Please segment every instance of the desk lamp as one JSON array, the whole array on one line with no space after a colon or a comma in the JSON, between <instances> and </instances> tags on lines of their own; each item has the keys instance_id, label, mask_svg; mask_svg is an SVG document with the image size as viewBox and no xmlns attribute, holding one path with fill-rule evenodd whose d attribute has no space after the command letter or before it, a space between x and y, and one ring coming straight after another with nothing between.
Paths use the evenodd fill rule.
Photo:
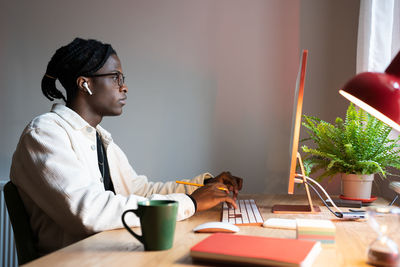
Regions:
<instances>
[{"instance_id":1,"label":"desk lamp","mask_svg":"<svg viewBox=\"0 0 400 267\"><path fill-rule=\"evenodd\" d=\"M387 68L384 73L370 72L361 73L355 76L346 83L343 89L339 90L339 93L355 104L399 132L400 132L400 51Z\"/></svg>"},{"instance_id":2,"label":"desk lamp","mask_svg":"<svg viewBox=\"0 0 400 267\"><path fill-rule=\"evenodd\" d=\"M384 73L370 72L360 73L349 80L339 92L343 96L353 103L399 132L400 132L400 51L387 68ZM400 252L397 246L393 241L386 237L382 238L383 234L379 231L379 237L370 246L368 252L368 262L375 265L396 266L400 263ZM369 222L377 223L375 216L371 216Z\"/></svg>"}]
</instances>

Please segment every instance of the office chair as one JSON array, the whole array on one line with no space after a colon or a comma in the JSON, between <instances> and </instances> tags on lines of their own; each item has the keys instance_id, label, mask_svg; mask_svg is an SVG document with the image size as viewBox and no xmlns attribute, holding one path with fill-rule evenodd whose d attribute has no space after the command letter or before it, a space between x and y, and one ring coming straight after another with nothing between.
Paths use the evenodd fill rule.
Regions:
<instances>
[{"instance_id":1,"label":"office chair","mask_svg":"<svg viewBox=\"0 0 400 267\"><path fill-rule=\"evenodd\" d=\"M15 239L19 266L33 260L39 257L36 249L34 245L35 244L34 240L35 240L30 224L28 215L25 209L25 207L19 194L16 186L10 181L4 186L4 195L7 208L9 216L13 230Z\"/></svg>"}]
</instances>

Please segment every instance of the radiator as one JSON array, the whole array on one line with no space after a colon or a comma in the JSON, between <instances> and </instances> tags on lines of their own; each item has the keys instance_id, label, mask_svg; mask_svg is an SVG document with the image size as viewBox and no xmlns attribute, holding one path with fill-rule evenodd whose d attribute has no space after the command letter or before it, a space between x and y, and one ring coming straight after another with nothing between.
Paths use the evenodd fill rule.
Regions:
<instances>
[{"instance_id":1,"label":"radiator","mask_svg":"<svg viewBox=\"0 0 400 267\"><path fill-rule=\"evenodd\" d=\"M13 233L11 224L9 219L4 197L4 193L3 188L7 181L0 180L0 235L1 239L0 248L0 266L7 267L14 267L18 266L18 262Z\"/></svg>"}]
</instances>

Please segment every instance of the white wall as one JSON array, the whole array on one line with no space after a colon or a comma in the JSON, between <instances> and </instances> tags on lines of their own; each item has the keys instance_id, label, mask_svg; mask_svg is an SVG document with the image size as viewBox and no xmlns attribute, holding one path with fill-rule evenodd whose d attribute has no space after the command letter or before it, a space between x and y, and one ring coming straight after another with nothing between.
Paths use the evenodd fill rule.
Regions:
<instances>
[{"instance_id":1,"label":"white wall","mask_svg":"<svg viewBox=\"0 0 400 267\"><path fill-rule=\"evenodd\" d=\"M358 23L359 1L348 1L344 0L336 1L324 0L320 1L312 0L302 0L300 20L300 47L309 49L309 60L305 88L303 114L310 115L315 115L326 121L333 122L337 116L344 118L349 102L337 92L350 78L356 74L356 56ZM336 175L329 183L326 179L322 184L333 194L340 194L340 176ZM305 137L305 130L302 128L302 137Z\"/></svg>"},{"instance_id":2,"label":"white wall","mask_svg":"<svg viewBox=\"0 0 400 267\"><path fill-rule=\"evenodd\" d=\"M355 54L359 1L281 0L220 0L64 1L1 1L0 32L0 122L2 126L0 133L0 177L7 179L12 155L23 127L35 116L49 110L51 103L41 94L40 81L49 60L57 48L71 41L74 37L95 38L112 44L121 59L129 90L127 105L122 116L104 119L102 125L112 133L115 141L123 148L137 172L148 175L151 180L168 180L191 177L206 170L216 174L227 169L246 180L244 192L286 192L293 92L297 72L300 49L306 48L310 50L304 102L304 112L311 115L326 116L327 120L343 114L347 104L337 93L337 89L355 73Z\"/></svg>"}]
</instances>

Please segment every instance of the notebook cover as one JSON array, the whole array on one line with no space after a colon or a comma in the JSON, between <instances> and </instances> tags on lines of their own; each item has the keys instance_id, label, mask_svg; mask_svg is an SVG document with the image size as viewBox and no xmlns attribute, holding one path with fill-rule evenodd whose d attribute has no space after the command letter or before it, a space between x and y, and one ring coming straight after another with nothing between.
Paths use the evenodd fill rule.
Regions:
<instances>
[{"instance_id":1,"label":"notebook cover","mask_svg":"<svg viewBox=\"0 0 400 267\"><path fill-rule=\"evenodd\" d=\"M310 266L321 250L321 246L319 242L305 240L289 239L275 238L255 236L238 235L217 233L209 236L191 248L191 256L196 259L230 262L258 264L263 265L288 266Z\"/></svg>"}]
</instances>

